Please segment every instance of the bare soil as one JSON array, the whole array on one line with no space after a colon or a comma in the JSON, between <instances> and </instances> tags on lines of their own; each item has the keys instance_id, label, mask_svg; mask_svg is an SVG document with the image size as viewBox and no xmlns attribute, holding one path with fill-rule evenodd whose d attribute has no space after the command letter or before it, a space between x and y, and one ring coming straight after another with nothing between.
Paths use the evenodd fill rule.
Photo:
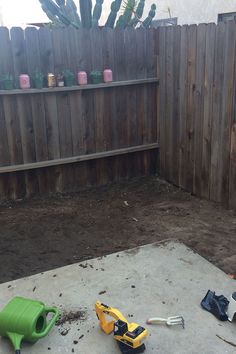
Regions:
<instances>
[{"instance_id":1,"label":"bare soil","mask_svg":"<svg viewBox=\"0 0 236 354\"><path fill-rule=\"evenodd\" d=\"M227 210L214 203L199 199L155 177L150 177L73 194L46 198L39 198L0 205L0 282L3 282L92 258L145 244L168 239L176 239L180 240L226 272L236 274L236 216L235 212Z\"/></svg>"}]
</instances>

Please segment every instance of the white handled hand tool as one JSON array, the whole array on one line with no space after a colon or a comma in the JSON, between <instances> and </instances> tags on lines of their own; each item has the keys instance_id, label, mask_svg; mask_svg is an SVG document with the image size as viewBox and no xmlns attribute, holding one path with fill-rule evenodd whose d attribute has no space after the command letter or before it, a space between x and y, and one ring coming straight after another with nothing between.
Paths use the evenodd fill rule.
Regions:
<instances>
[{"instance_id":1,"label":"white handled hand tool","mask_svg":"<svg viewBox=\"0 0 236 354\"><path fill-rule=\"evenodd\" d=\"M148 319L146 322L148 324L166 324L168 326L178 325L182 325L182 326L184 330L184 318L181 316L171 316L166 319L158 317Z\"/></svg>"}]
</instances>

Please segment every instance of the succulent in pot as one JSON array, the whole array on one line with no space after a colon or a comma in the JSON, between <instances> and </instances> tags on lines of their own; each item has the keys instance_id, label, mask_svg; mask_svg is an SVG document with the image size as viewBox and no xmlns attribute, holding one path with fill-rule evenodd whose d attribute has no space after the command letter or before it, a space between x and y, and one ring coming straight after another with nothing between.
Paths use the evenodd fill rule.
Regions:
<instances>
[{"instance_id":1,"label":"succulent in pot","mask_svg":"<svg viewBox=\"0 0 236 354\"><path fill-rule=\"evenodd\" d=\"M33 82L34 87L38 89L42 89L44 85L44 76L41 71L36 70L32 76Z\"/></svg>"},{"instance_id":2,"label":"succulent in pot","mask_svg":"<svg viewBox=\"0 0 236 354\"><path fill-rule=\"evenodd\" d=\"M69 70L65 70L63 73L65 84L67 86L71 86L75 85L75 75Z\"/></svg>"},{"instance_id":3,"label":"succulent in pot","mask_svg":"<svg viewBox=\"0 0 236 354\"><path fill-rule=\"evenodd\" d=\"M2 89L6 90L10 90L14 89L14 79L12 75L13 74L8 73L3 75L2 75L1 79L1 83Z\"/></svg>"},{"instance_id":4,"label":"succulent in pot","mask_svg":"<svg viewBox=\"0 0 236 354\"><path fill-rule=\"evenodd\" d=\"M93 84L99 84L103 82L103 73L101 71L95 70L91 72L90 75L91 80Z\"/></svg>"}]
</instances>

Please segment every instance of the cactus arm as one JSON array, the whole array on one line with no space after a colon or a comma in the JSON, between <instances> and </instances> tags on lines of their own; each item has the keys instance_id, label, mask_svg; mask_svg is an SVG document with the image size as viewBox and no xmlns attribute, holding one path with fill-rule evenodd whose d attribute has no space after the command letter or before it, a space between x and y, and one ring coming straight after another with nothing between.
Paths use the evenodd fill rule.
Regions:
<instances>
[{"instance_id":1,"label":"cactus arm","mask_svg":"<svg viewBox=\"0 0 236 354\"><path fill-rule=\"evenodd\" d=\"M145 4L145 0L140 0L137 7L135 11L135 15L133 19L132 18L130 22L129 23L129 27L131 27L135 28L137 25L137 24L141 22L140 20L143 14Z\"/></svg>"},{"instance_id":2,"label":"cactus arm","mask_svg":"<svg viewBox=\"0 0 236 354\"><path fill-rule=\"evenodd\" d=\"M139 20L141 17L142 17L145 5L145 0L140 0L136 9L136 15Z\"/></svg>"},{"instance_id":3,"label":"cactus arm","mask_svg":"<svg viewBox=\"0 0 236 354\"><path fill-rule=\"evenodd\" d=\"M58 23L58 21L62 24L67 26L72 25L77 28L78 28L78 26L72 22L70 20L63 12L60 7L51 0L39 0L41 4L43 10L47 15L54 23Z\"/></svg>"},{"instance_id":4,"label":"cactus arm","mask_svg":"<svg viewBox=\"0 0 236 354\"><path fill-rule=\"evenodd\" d=\"M102 12L102 7L104 0L96 0L96 2L93 12L92 23L92 27L96 27L98 26L98 22L101 16Z\"/></svg>"},{"instance_id":5,"label":"cactus arm","mask_svg":"<svg viewBox=\"0 0 236 354\"><path fill-rule=\"evenodd\" d=\"M128 1L124 2L124 11L122 15L119 18L117 22L117 28L123 28L123 29L127 27L131 19L133 14L135 11L136 1L134 0L126 0Z\"/></svg>"},{"instance_id":6,"label":"cactus arm","mask_svg":"<svg viewBox=\"0 0 236 354\"><path fill-rule=\"evenodd\" d=\"M83 28L91 28L92 26L92 0L80 0L80 13L82 25Z\"/></svg>"},{"instance_id":7,"label":"cactus arm","mask_svg":"<svg viewBox=\"0 0 236 354\"><path fill-rule=\"evenodd\" d=\"M111 10L107 20L105 24L105 27L114 28L115 23L117 16L118 11L119 11L121 6L122 0L116 0L112 2L111 6Z\"/></svg>"},{"instance_id":8,"label":"cactus arm","mask_svg":"<svg viewBox=\"0 0 236 354\"><path fill-rule=\"evenodd\" d=\"M56 0L57 5L61 7L61 6L65 5L65 0Z\"/></svg>"},{"instance_id":9,"label":"cactus arm","mask_svg":"<svg viewBox=\"0 0 236 354\"><path fill-rule=\"evenodd\" d=\"M73 22L79 27L81 26L81 21L77 11L77 8L74 1L72 0L67 0L65 7L65 11L67 15L71 20Z\"/></svg>"},{"instance_id":10,"label":"cactus arm","mask_svg":"<svg viewBox=\"0 0 236 354\"><path fill-rule=\"evenodd\" d=\"M143 22L142 24L144 26L142 27L149 28L151 24L154 17L155 17L156 11L156 5L154 4L152 4L151 9L149 12L148 16Z\"/></svg>"},{"instance_id":11,"label":"cactus arm","mask_svg":"<svg viewBox=\"0 0 236 354\"><path fill-rule=\"evenodd\" d=\"M57 18L59 17L57 17L50 12L51 11L47 9L45 5L41 5L41 6L43 10L46 14L48 18L52 21L53 24L60 27L61 25L62 27L62 24L60 20Z\"/></svg>"}]
</instances>

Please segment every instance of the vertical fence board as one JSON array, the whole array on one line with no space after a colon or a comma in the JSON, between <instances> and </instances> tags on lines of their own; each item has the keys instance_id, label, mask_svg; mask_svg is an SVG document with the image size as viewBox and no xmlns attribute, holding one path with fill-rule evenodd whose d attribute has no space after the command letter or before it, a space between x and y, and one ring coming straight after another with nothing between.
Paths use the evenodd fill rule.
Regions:
<instances>
[{"instance_id":1,"label":"vertical fence board","mask_svg":"<svg viewBox=\"0 0 236 354\"><path fill-rule=\"evenodd\" d=\"M98 90L94 92L94 111L95 127L94 125L95 131L95 151L105 151L106 147L104 132L104 105L110 102L105 103L105 97L106 93L102 90ZM95 29L91 31L92 61L92 65L94 69L103 72L104 69L103 64L103 53L102 51L103 47L102 43L103 43L102 31L99 29ZM96 179L97 179L96 183L102 185L107 182L107 167L106 160L102 159L101 161L96 161Z\"/></svg>"},{"instance_id":2,"label":"vertical fence board","mask_svg":"<svg viewBox=\"0 0 236 354\"><path fill-rule=\"evenodd\" d=\"M166 27L159 28L159 81L160 101L161 102L159 110L160 118L160 173L162 177L165 177L166 173L166 141L165 137L166 123L166 82L165 76L166 70Z\"/></svg>"},{"instance_id":3,"label":"vertical fence board","mask_svg":"<svg viewBox=\"0 0 236 354\"><path fill-rule=\"evenodd\" d=\"M5 96L2 98L3 104L4 116L7 135L8 147L10 156L9 157L11 164L22 163L23 161L23 154L22 149L20 127L17 112L16 97L9 97ZM12 53L13 53L12 41L10 41L9 32L6 28L1 28L0 31L1 41L1 45L4 46L4 50L0 51L1 65L1 73L4 74L9 73L16 78L15 71L14 73L13 57ZM5 194L6 196L14 199L25 194L25 183L24 174L17 178L16 174L10 174L1 178L4 183Z\"/></svg>"},{"instance_id":4,"label":"vertical fence board","mask_svg":"<svg viewBox=\"0 0 236 354\"><path fill-rule=\"evenodd\" d=\"M54 159L60 158L60 152L59 129L57 111L57 103L56 96L53 92L43 96L45 113L45 119L47 138L47 146L48 156L49 160ZM52 31L48 28L41 28L38 32L39 42L40 60L42 73L45 75L45 82L47 82L47 74L54 71L54 55L52 37ZM62 178L61 167L57 166L48 170L39 170L39 182L44 180L45 182L39 183L40 189L40 193L42 194L58 192L62 191Z\"/></svg>"},{"instance_id":5,"label":"vertical fence board","mask_svg":"<svg viewBox=\"0 0 236 354\"><path fill-rule=\"evenodd\" d=\"M220 202L219 190L220 190L222 176L221 175L222 171L219 166L220 162L220 155L221 151L220 140L220 132L222 105L222 88L224 64L224 58L225 50L224 52L225 38L225 24L220 22L216 29L216 45L215 49L214 72L213 101L213 107L212 134L211 155L210 178L210 199L215 201Z\"/></svg>"},{"instance_id":6,"label":"vertical fence board","mask_svg":"<svg viewBox=\"0 0 236 354\"><path fill-rule=\"evenodd\" d=\"M230 166L229 185L229 207L235 209L236 209L236 122L235 117L236 113L234 111L234 122L232 127L231 138L231 147L230 162Z\"/></svg>"},{"instance_id":7,"label":"vertical fence board","mask_svg":"<svg viewBox=\"0 0 236 354\"><path fill-rule=\"evenodd\" d=\"M127 116L127 142L129 146L135 145L137 140L138 133L138 129L140 117L139 111L136 107L137 103L137 91L139 90L134 87L129 87L126 92ZM125 31L125 41L126 63L126 75L131 79L135 78L142 73L144 74L141 68L139 73L137 69L138 60L138 56L140 52L138 49L138 44L136 38L136 33L133 29L129 29ZM132 162L128 155L127 159L129 161L128 165L129 169L128 173L128 177L130 177L134 174L137 174L137 171L140 170L140 160L133 157ZM145 46L145 40L141 47L142 53ZM139 31L139 35L141 34ZM140 118L143 119L143 117Z\"/></svg>"},{"instance_id":8,"label":"vertical fence board","mask_svg":"<svg viewBox=\"0 0 236 354\"><path fill-rule=\"evenodd\" d=\"M174 34L173 57L174 55L173 64L173 100L172 104L173 106L173 115L172 119L173 121L171 134L172 146L172 180L175 185L178 185L179 181L179 131L180 125L179 102L179 96L180 74L179 76L180 70L180 51L181 33L181 29L178 25L175 30Z\"/></svg>"},{"instance_id":9,"label":"vertical fence board","mask_svg":"<svg viewBox=\"0 0 236 354\"><path fill-rule=\"evenodd\" d=\"M187 72L188 78L187 107L187 120L186 129L187 127L186 136L186 154L185 158L186 164L186 187L189 191L193 192L193 181L194 159L194 118L195 114L194 97L195 86L196 74L196 57L197 35L197 25L191 25L188 29L188 68Z\"/></svg>"},{"instance_id":10,"label":"vertical fence board","mask_svg":"<svg viewBox=\"0 0 236 354\"><path fill-rule=\"evenodd\" d=\"M230 160L231 139L231 135L233 116L233 100L234 96L233 94L235 75L234 69L235 67L235 61L236 27L234 21L228 21L226 24L226 43L225 50L224 73L223 87L222 89L223 93L222 110L221 142L222 150L222 171L221 192L220 201L227 205L229 198L229 182Z\"/></svg>"},{"instance_id":11,"label":"vertical fence board","mask_svg":"<svg viewBox=\"0 0 236 354\"><path fill-rule=\"evenodd\" d=\"M178 185L182 188L186 188L186 163L185 159L186 155L186 134L187 112L187 92L188 86L187 82L188 54L187 40L188 38L188 27L184 25L181 29L180 52L180 56L179 79L179 137L179 146L178 150L179 158L179 168Z\"/></svg>"},{"instance_id":12,"label":"vertical fence board","mask_svg":"<svg viewBox=\"0 0 236 354\"><path fill-rule=\"evenodd\" d=\"M45 109L44 104L43 95L40 94L36 95L31 95L31 103L33 123L34 129L36 157L36 161L44 161L48 159L47 138L46 128L45 113ZM27 55L28 70L30 75L34 75L36 71L41 72L40 53L38 33L37 29L31 28L27 28L25 31L26 55ZM34 84L33 80L31 80L31 84Z\"/></svg>"},{"instance_id":13,"label":"vertical fence board","mask_svg":"<svg viewBox=\"0 0 236 354\"><path fill-rule=\"evenodd\" d=\"M123 89L118 87L115 91L116 97L114 104L114 108L115 112L114 117L115 120L113 126L117 131L117 140L118 146L122 147L126 147L128 143L128 136L127 113L127 98L126 94ZM129 73L126 72L126 62L125 39L125 31L118 29L114 31L114 45L115 67L115 76L116 80L121 81L128 77ZM115 161L114 168L114 174L116 181L127 177L128 171L127 157L121 156L113 160Z\"/></svg>"},{"instance_id":14,"label":"vertical fence board","mask_svg":"<svg viewBox=\"0 0 236 354\"><path fill-rule=\"evenodd\" d=\"M19 118L22 143L23 157L24 163L28 163L36 161L35 149L34 136L34 130L33 123L31 119L31 106L30 97L27 95L18 95L17 98L17 110ZM27 60L26 49L23 30L20 28L13 28L11 31L11 41L13 49L13 59L15 74L18 79L20 74L28 74Z\"/></svg>"},{"instance_id":15,"label":"vertical fence board","mask_svg":"<svg viewBox=\"0 0 236 354\"><path fill-rule=\"evenodd\" d=\"M157 112L157 89L155 84L144 87L145 112L144 117L145 117L146 135L146 140L148 143L157 141L157 129L159 126ZM158 38L156 35L157 29L151 29L146 32L146 42L144 46L144 49L146 53L146 59L147 60L145 77L157 77L157 56ZM144 160L144 170L143 174L145 175L149 174L151 166L153 162L150 152L144 152L143 156Z\"/></svg>"},{"instance_id":16,"label":"vertical fence board","mask_svg":"<svg viewBox=\"0 0 236 354\"><path fill-rule=\"evenodd\" d=\"M166 97L166 117L165 115L166 122L165 141L166 139L165 151L166 155L165 168L167 181L174 182L173 177L173 141L172 137L173 131L173 112L174 104L173 106L174 92L174 37L174 33L175 29L172 27L168 27L166 30L166 78L165 76L166 84L166 89L168 93Z\"/></svg>"},{"instance_id":17,"label":"vertical fence board","mask_svg":"<svg viewBox=\"0 0 236 354\"><path fill-rule=\"evenodd\" d=\"M211 155L211 143L212 145L211 137L213 114L213 95L214 73L214 64L215 46L216 24L208 24L206 31L206 44L205 51L206 49L205 64L205 73L203 85L204 85L204 100L203 119L202 128L203 126L202 145L202 154L201 177L201 196L209 200L210 194L210 177Z\"/></svg>"},{"instance_id":18,"label":"vertical fence board","mask_svg":"<svg viewBox=\"0 0 236 354\"><path fill-rule=\"evenodd\" d=\"M193 175L193 193L196 195L201 195L201 178L202 152L201 145L203 134L203 126L204 98L204 86L205 62L206 40L206 24L202 24L197 27L197 34L196 57L196 75L194 95L195 114L194 119L194 137L194 142Z\"/></svg>"},{"instance_id":19,"label":"vertical fence board","mask_svg":"<svg viewBox=\"0 0 236 354\"><path fill-rule=\"evenodd\" d=\"M115 90L110 89L103 93L105 93L103 97L104 101L103 105L104 113L103 121L104 125L103 129L104 139L104 144L105 150L111 150L113 145L113 132L115 136L115 132L112 131L113 118L114 120L113 113L113 104L115 97ZM103 30L103 45L102 49L103 57L103 69L110 69L114 72L114 57L113 34L113 30L108 28Z\"/></svg>"},{"instance_id":20,"label":"vertical fence board","mask_svg":"<svg viewBox=\"0 0 236 354\"><path fill-rule=\"evenodd\" d=\"M31 97L27 95L20 95L16 98L18 117L20 125L20 130L22 146L23 158L24 163L36 162L36 152L35 141L34 126L32 118ZM11 31L11 40L13 51L13 60L15 75L17 79L17 83L19 84L19 80L18 78L20 74L30 74L28 65L26 47L25 35L24 31L20 28L13 28ZM37 175L36 171L29 171L25 173L26 195L29 196L38 193L38 182ZM22 176L23 179L23 173Z\"/></svg>"}]
</instances>

